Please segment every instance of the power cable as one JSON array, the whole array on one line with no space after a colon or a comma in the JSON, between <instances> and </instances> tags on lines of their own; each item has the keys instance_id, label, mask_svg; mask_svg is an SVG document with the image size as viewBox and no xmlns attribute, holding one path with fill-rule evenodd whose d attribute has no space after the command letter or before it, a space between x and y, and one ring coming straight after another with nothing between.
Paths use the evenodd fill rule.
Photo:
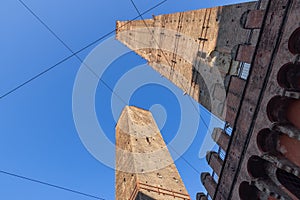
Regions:
<instances>
[{"instance_id":1,"label":"power cable","mask_svg":"<svg viewBox=\"0 0 300 200\"><path fill-rule=\"evenodd\" d=\"M82 195L87 197L96 199L101 200L106 200L103 198L99 197L85 193L72 189L70 189L56 185L48 183L48 182L41 181L36 179L29 178L24 176L18 175L14 173L8 172L1 170L0 169L0 173L10 176L25 180L40 184L44 185L58 189L66 191L77 194Z\"/></svg>"},{"instance_id":2,"label":"power cable","mask_svg":"<svg viewBox=\"0 0 300 200\"><path fill-rule=\"evenodd\" d=\"M72 53L72 54L57 63L43 71L34 76L16 87L2 95L0 98L1 99L11 94L22 87L34 80L53 69L71 58L75 56L82 63L95 75L100 79L105 86L109 88L112 92L113 93L118 96L118 98L124 102L109 86L100 78L98 76L91 68L86 65L83 61L77 54L83 51L88 48L115 32L116 29L113 30L100 37L100 38L89 44L79 50L75 52L49 27L44 21L42 21L40 17L36 14L33 11L30 7L26 5L24 1L20 0L18 0L43 26L58 40ZM21 179L33 182L51 187L74 193L88 197L101 200L106 200L103 198L99 197L78 191L71 189L52 184L42 181L30 178L1 170L0 169L0 173L11 176ZM164 0L144 12L143 11L143 15L156 8L166 2L168 0ZM123 25L120 27L122 27L126 25L132 21L138 18L140 16L137 16Z\"/></svg>"},{"instance_id":3,"label":"power cable","mask_svg":"<svg viewBox=\"0 0 300 200\"><path fill-rule=\"evenodd\" d=\"M33 10L28 7L22 0L17 0L38 20L50 33L52 33L53 34L55 38L61 42L66 48L74 54L73 50L56 34L53 30L34 13ZM89 66L85 64L83 60L77 55L75 55L77 59L87 67L103 84L115 95L126 105L127 105L125 101L116 93L113 91L111 87L107 84L99 77L98 76ZM193 167L186 159L182 157L183 160L198 173L199 173L196 168ZM169 145L173 150L177 154L179 155L174 148ZM139 16L141 15L139 11ZM138 115L135 113L134 113L134 114Z\"/></svg>"},{"instance_id":4,"label":"power cable","mask_svg":"<svg viewBox=\"0 0 300 200\"><path fill-rule=\"evenodd\" d=\"M27 5L21 0L18 0L37 20L59 41L59 42L63 44L63 46L67 48L72 54L74 54L74 51L58 36L43 20ZM98 79L115 95L126 105L126 103L119 95L115 93L111 87L104 81L98 75L94 70L90 67L76 54L74 56L79 60L81 64L82 64Z\"/></svg>"},{"instance_id":5,"label":"power cable","mask_svg":"<svg viewBox=\"0 0 300 200\"><path fill-rule=\"evenodd\" d=\"M32 9L31 9L21 0L17 0L38 20L38 21L58 40L71 52L74 54L73 50L52 30L45 22L41 20L41 19L38 15L34 13ZM115 95L126 105L126 102L117 94L113 91L111 87L102 80L90 67L86 65L82 59L77 55L74 56L89 69L109 90ZM181 158L192 168L198 173L200 172L195 168L183 157ZM140 18L143 14L141 13L140 12L135 5L134 2L132 2L137 10ZM175 152L178 154L174 148L169 145L173 150ZM127 23L122 26L122 27L127 24Z\"/></svg>"},{"instance_id":6,"label":"power cable","mask_svg":"<svg viewBox=\"0 0 300 200\"><path fill-rule=\"evenodd\" d=\"M22 84L10 91L0 97L0 99L1 99L15 91L30 82L56 67L69 59L74 56L90 70L93 74L97 76L104 85L121 100L126 104L120 97L120 96L115 93L102 79L98 77L98 76L91 68L86 65L83 61L77 54L81 52L106 37L115 32L116 28L103 36L92 43L91 43L85 47L76 52L75 52L57 35L46 23L42 21L40 17L33 12L33 10L28 7L22 0L17 0L42 24L57 40L59 40L72 54L56 64L44 71L38 74ZM160 3L149 9L143 13L140 13L140 12L132 0L131 1L133 4L139 15L133 19L122 25L122 27L126 25L139 17L141 17L146 25L148 29L148 27L144 20L145 19L141 16L143 15L167 1L167 0L163 1ZM192 166L186 159L182 157L183 160L198 173L199 173L197 169ZM204 124L207 128L209 130L208 126L207 125L203 119L201 118ZM172 146L171 148L178 154ZM200 114L197 109L198 114L199 113L200 116ZM37 182L41 182L39 181L34 181ZM169 62L167 58L167 62ZM46 185L50 185L52 184L48 184ZM26 179L29 180L31 179Z\"/></svg>"},{"instance_id":7,"label":"power cable","mask_svg":"<svg viewBox=\"0 0 300 200\"><path fill-rule=\"evenodd\" d=\"M53 69L65 62L79 53L83 51L97 43L110 35L115 32L116 29L113 30L105 34L96 40L90 43L84 47L75 52L61 60L55 64L49 67L43 71L37 74L31 78L12 89L0 96L0 100L26 85L36 79ZM165 0L161 2L150 8L142 13L143 16L152 10L158 7L167 1L168 0ZM122 27L126 25L136 19L140 17L141 16L136 16L136 17L125 23Z\"/></svg>"}]
</instances>

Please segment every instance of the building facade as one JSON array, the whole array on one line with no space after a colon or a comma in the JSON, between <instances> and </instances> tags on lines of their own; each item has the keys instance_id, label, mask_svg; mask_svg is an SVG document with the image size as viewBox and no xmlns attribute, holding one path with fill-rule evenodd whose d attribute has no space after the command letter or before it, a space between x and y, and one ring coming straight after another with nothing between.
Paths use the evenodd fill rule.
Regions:
<instances>
[{"instance_id":1,"label":"building facade","mask_svg":"<svg viewBox=\"0 0 300 200\"><path fill-rule=\"evenodd\" d=\"M258 2L257 10L250 10L242 21L245 28L252 28L259 29L259 37L256 45L240 45L234 56L236 60L251 64L251 69L247 80L243 81L232 77L231 81L243 82L243 84L230 84L227 96L228 102L232 102L238 106L232 109L236 114L228 118L233 129L232 134L229 141L224 130L215 129L215 135L222 135L219 139L224 143L222 148L226 147L226 154L218 180L217 182L207 173L202 174L201 178L212 199L300 199L300 162L299 120L300 112L299 87L300 75L299 60L300 36L299 25L300 1L270 1L266 0ZM214 161L214 157L207 157L214 171L220 171L220 164ZM199 199L207 199L206 195L198 193Z\"/></svg>"}]
</instances>

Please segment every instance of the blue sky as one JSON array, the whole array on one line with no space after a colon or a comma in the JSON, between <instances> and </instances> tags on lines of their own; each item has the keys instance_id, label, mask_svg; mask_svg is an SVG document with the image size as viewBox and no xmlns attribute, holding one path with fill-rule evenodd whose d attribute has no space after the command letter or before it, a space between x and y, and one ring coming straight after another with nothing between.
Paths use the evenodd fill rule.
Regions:
<instances>
[{"instance_id":1,"label":"blue sky","mask_svg":"<svg viewBox=\"0 0 300 200\"><path fill-rule=\"evenodd\" d=\"M73 88L77 73L82 64L74 57L59 66L0 100L0 171L4 171L17 174L108 199L114 199L114 169L110 168L93 157L81 142L73 120L72 102ZM0 78L0 96L71 54L61 43L26 10L18 0L1 0L0 5L0 49L1 53ZM74 52L78 50L114 29L116 20L130 20L138 15L129 0L119 1L82 0L72 1L43 1L23 0ZM180 125L182 112L178 97L182 92L147 66L138 67L155 82L141 86L128 99L129 104L151 110L159 125L163 136L168 144L172 140ZM13 200L24 199L66 199L79 200L92 199L77 194L23 180L0 173L0 198ZM199 171L209 171L204 158L199 158L199 152L204 136L208 132L202 120L198 121L199 128L191 146L183 155L184 159L176 159L176 165L193 200L197 192L204 190L200 180ZM97 89L95 98L96 102L95 106L98 120L107 138L114 144L114 134L115 120L112 113L111 104L114 94L100 82ZM119 79L134 69L147 62L133 53L128 53L113 61L101 78L118 94L116 87ZM191 1L169 0L143 17L150 18L152 14L156 15L240 2L231 0L223 1ZM160 1L143 1L139 0L135 2L142 13ZM85 59L97 45L95 45L78 54L81 59ZM209 124L209 114L200 107L200 113L206 123ZM120 108L124 107L123 101L117 100L113 106ZM214 125L222 126L222 123L213 122ZM136 79L142 79L143 75L138 75ZM156 84L156 80L161 80L160 84ZM184 96L185 101L190 97ZM101 62L101 54L98 61ZM187 134L193 134L186 130ZM113 155L114 152L106 152ZM116 114L121 111L117 109Z\"/></svg>"}]
</instances>

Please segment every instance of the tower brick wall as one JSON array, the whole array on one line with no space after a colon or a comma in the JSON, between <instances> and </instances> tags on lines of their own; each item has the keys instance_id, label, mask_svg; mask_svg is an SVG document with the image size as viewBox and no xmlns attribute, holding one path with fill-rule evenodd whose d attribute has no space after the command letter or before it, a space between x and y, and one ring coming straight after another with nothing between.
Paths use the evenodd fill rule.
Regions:
<instances>
[{"instance_id":1,"label":"tower brick wall","mask_svg":"<svg viewBox=\"0 0 300 200\"><path fill-rule=\"evenodd\" d=\"M133 106L126 106L122 113L116 127L116 199L121 200L142 199L165 200L179 200L190 199L190 198L174 163L157 126L150 112Z\"/></svg>"},{"instance_id":2,"label":"tower brick wall","mask_svg":"<svg viewBox=\"0 0 300 200\"><path fill-rule=\"evenodd\" d=\"M298 74L300 70L299 68L288 76L287 72L284 76L280 74L288 63L296 65L299 61L299 53L293 53L290 48L293 42L292 36L300 25L294 22L299 21L300 1L278 0L266 0L261 2L266 6L262 10L258 10L256 14L248 15L248 17L255 15L261 18L262 12L264 13L262 18L259 40L254 49L251 46L251 53L249 48L239 49L244 56L243 60L251 60L251 70L241 97L242 101L238 108L233 126L233 130L226 156L218 182L214 199L245 199L249 198L250 192L243 186L247 183L251 189L257 191L258 199L299 199L300 177L298 159L296 156L289 157L289 155L297 155L291 152L299 151L299 145L292 146L299 143L300 133L297 120L300 112L296 105L299 98L299 90L293 88L287 84L283 84L283 80L292 80L293 74ZM289 110L288 107L293 110L290 119L287 118ZM274 139L273 144L266 136L268 135ZM261 19L249 19L247 20L260 21ZM255 174L252 172L260 172L265 171L261 174ZM254 164L256 159L262 161ZM285 148L280 148L282 144Z\"/></svg>"},{"instance_id":3,"label":"tower brick wall","mask_svg":"<svg viewBox=\"0 0 300 200\"><path fill-rule=\"evenodd\" d=\"M224 115L223 111L226 97L226 90L230 75L237 75L240 62L232 59L232 49L237 45L246 42L250 31L242 27L240 23L240 19L243 14L249 10L254 9L255 2L239 4L177 13L156 16L143 22L142 20L117 22L117 33L116 38L145 59L147 60L149 65L180 88L214 114L224 120ZM257 33L254 34L252 43L256 43Z\"/></svg>"},{"instance_id":4,"label":"tower brick wall","mask_svg":"<svg viewBox=\"0 0 300 200\"><path fill-rule=\"evenodd\" d=\"M196 198L196 200L207 200L207 196L203 193L197 193Z\"/></svg>"},{"instance_id":5,"label":"tower brick wall","mask_svg":"<svg viewBox=\"0 0 300 200\"><path fill-rule=\"evenodd\" d=\"M223 161L217 153L211 151L207 153L206 158L207 162L211 167L215 173L219 176L220 176L221 171L223 163Z\"/></svg>"},{"instance_id":6,"label":"tower brick wall","mask_svg":"<svg viewBox=\"0 0 300 200\"><path fill-rule=\"evenodd\" d=\"M264 11L266 10L251 10L251 12L250 10L248 14L247 12L246 22L245 20L244 28L249 29L260 29L262 25L263 21L264 13L265 13Z\"/></svg>"},{"instance_id":7,"label":"tower brick wall","mask_svg":"<svg viewBox=\"0 0 300 200\"><path fill-rule=\"evenodd\" d=\"M242 97L242 94L245 87L246 81L236 76L231 76L229 86L227 90L227 95L226 110L225 121L229 123L231 127L234 125L234 122L236 118L238 109L240 105Z\"/></svg>"},{"instance_id":8,"label":"tower brick wall","mask_svg":"<svg viewBox=\"0 0 300 200\"><path fill-rule=\"evenodd\" d=\"M225 151L226 151L228 146L230 137L223 129L219 128L214 128L212 135L212 139Z\"/></svg>"},{"instance_id":9,"label":"tower brick wall","mask_svg":"<svg viewBox=\"0 0 300 200\"><path fill-rule=\"evenodd\" d=\"M208 193L211 197L213 197L216 191L216 188L217 184L213 178L209 173L202 173L201 176L201 181L206 189Z\"/></svg>"}]
</instances>

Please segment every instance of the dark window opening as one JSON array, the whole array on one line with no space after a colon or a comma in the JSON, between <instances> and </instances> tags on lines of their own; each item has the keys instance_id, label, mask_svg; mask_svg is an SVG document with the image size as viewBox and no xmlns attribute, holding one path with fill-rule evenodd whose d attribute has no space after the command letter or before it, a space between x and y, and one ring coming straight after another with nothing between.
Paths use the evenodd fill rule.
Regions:
<instances>
[{"instance_id":1,"label":"dark window opening","mask_svg":"<svg viewBox=\"0 0 300 200\"><path fill-rule=\"evenodd\" d=\"M254 178L267 178L268 176L266 171L267 161L263 159L258 156L251 156L248 161L247 167L248 169L249 174Z\"/></svg>"},{"instance_id":2,"label":"dark window opening","mask_svg":"<svg viewBox=\"0 0 300 200\"><path fill-rule=\"evenodd\" d=\"M277 169L276 174L277 177L280 183L288 190L292 193L298 198L300 199L300 179L296 176L285 171L281 169Z\"/></svg>"},{"instance_id":3,"label":"dark window opening","mask_svg":"<svg viewBox=\"0 0 300 200\"><path fill-rule=\"evenodd\" d=\"M239 193L241 200L258 200L260 199L258 193L259 195L259 191L255 186L249 185L249 183L245 181L241 183L239 187Z\"/></svg>"},{"instance_id":4,"label":"dark window opening","mask_svg":"<svg viewBox=\"0 0 300 200\"><path fill-rule=\"evenodd\" d=\"M151 144L151 142L149 138L147 136L146 138L146 142L147 140L148 144Z\"/></svg>"},{"instance_id":5,"label":"dark window opening","mask_svg":"<svg viewBox=\"0 0 300 200\"><path fill-rule=\"evenodd\" d=\"M274 154L277 154L277 147L278 137L279 133L271 130L267 128L261 130L260 131L257 135L257 145L258 147L261 151L266 153L266 152Z\"/></svg>"}]
</instances>

